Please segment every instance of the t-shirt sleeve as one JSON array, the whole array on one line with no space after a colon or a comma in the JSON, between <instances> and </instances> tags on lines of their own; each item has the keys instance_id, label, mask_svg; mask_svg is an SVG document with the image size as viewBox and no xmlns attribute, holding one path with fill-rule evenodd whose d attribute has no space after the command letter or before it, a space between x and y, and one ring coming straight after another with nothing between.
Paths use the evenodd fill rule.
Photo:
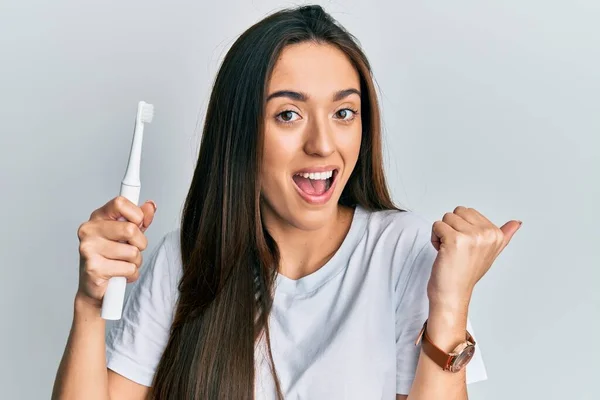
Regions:
<instances>
[{"instance_id":1,"label":"t-shirt sleeve","mask_svg":"<svg viewBox=\"0 0 600 400\"><path fill-rule=\"evenodd\" d=\"M122 317L111 326L106 337L106 350L107 368L137 383L147 386L151 386L154 374L168 340L177 297L178 269L177 261L173 259L173 231L162 237L149 256L144 258L140 272L140 278L132 284L132 288L125 302Z\"/></svg>"},{"instance_id":2,"label":"t-shirt sleeve","mask_svg":"<svg viewBox=\"0 0 600 400\"><path fill-rule=\"evenodd\" d=\"M437 252L430 240L431 236L431 230L423 229L418 235L412 248L416 251L416 256L410 256L404 266L396 288L396 356L397 360L396 393L408 395L415 376L421 345L415 345L416 339L425 321L428 317L429 307L429 301L427 295L427 286L431 271ZM467 329L472 335L477 343L473 358L466 367L466 380L467 384L487 379L487 373L483 360L480 346L469 319L467 319Z\"/></svg>"}]
</instances>

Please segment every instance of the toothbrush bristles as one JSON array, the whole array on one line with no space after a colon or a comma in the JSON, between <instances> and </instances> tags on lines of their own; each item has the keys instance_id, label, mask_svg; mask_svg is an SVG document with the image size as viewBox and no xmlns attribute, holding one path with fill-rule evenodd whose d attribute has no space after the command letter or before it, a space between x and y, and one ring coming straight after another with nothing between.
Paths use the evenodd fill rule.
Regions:
<instances>
[{"instance_id":1,"label":"toothbrush bristles","mask_svg":"<svg viewBox=\"0 0 600 400\"><path fill-rule=\"evenodd\" d=\"M151 123L153 118L154 112L154 108L153 104L145 103L141 111L141 121L144 123Z\"/></svg>"}]
</instances>

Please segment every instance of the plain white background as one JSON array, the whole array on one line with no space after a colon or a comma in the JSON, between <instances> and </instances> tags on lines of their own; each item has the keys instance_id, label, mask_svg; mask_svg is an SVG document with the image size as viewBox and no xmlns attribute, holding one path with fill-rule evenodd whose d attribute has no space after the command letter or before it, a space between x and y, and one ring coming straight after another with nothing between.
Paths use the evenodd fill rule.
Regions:
<instances>
[{"instance_id":1,"label":"plain white background","mask_svg":"<svg viewBox=\"0 0 600 400\"><path fill-rule=\"evenodd\" d=\"M433 221L460 204L476 208L498 225L515 218L525 223L476 288L470 311L488 370L489 380L469 386L471 400L538 399L599 399L600 313L598 242L600 193L599 182L600 4L596 1L497 0L493 1L336 1L319 2L359 39L371 62L380 88L384 122L386 165L390 186L399 205L420 212ZM68 335L78 277L77 229L93 210L118 194L130 145L136 104L141 99L156 105L155 121L147 127L144 142L141 201L154 198L160 208L148 235L151 248L164 233L177 226L196 157L202 121L214 75L225 52L243 30L276 9L301 3L274 1L57 1L3 0L0 4L0 200L1 242L0 317L0 397L7 399L49 399L55 373Z\"/></svg>"}]
</instances>

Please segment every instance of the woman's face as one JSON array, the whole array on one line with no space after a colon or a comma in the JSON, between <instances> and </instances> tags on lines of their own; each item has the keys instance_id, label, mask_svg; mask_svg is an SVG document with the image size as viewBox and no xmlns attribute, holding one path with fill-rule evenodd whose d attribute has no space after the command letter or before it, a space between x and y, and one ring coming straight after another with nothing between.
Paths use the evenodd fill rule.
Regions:
<instances>
[{"instance_id":1,"label":"woman's face","mask_svg":"<svg viewBox=\"0 0 600 400\"><path fill-rule=\"evenodd\" d=\"M361 143L361 104L359 75L345 54L332 45L306 42L287 46L282 52L275 66L267 87L267 99L265 111L264 153L261 174L262 209L263 217L269 221L278 220L292 225L300 229L312 230L321 227L335 215L339 198L356 164Z\"/></svg>"}]
</instances>

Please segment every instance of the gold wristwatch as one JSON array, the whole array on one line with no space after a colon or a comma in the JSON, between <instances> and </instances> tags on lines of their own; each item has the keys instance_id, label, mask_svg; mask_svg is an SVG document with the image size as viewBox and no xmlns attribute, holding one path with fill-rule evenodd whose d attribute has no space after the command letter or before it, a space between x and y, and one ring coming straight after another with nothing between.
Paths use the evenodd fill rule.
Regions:
<instances>
[{"instance_id":1,"label":"gold wristwatch","mask_svg":"<svg viewBox=\"0 0 600 400\"><path fill-rule=\"evenodd\" d=\"M449 353L448 353L441 349L432 342L426 331L427 324L427 320L426 320L421 330L415 343L417 346L422 340L422 348L425 354L440 366L444 371L457 372L467 365L472 358L475 352L475 340L467 330L466 333L466 341L458 345Z\"/></svg>"}]
</instances>

